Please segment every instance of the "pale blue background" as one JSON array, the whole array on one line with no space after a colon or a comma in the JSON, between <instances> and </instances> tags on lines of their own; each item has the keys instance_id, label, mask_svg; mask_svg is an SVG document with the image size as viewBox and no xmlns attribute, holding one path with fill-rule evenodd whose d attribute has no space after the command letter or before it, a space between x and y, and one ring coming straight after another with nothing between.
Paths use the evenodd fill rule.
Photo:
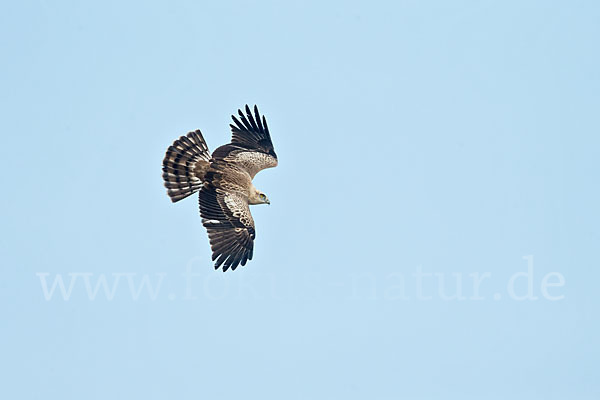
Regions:
<instances>
[{"instance_id":1,"label":"pale blue background","mask_svg":"<svg viewBox=\"0 0 600 400\"><path fill-rule=\"evenodd\" d=\"M1 65L2 236L0 398L9 399L600 399L599 356L598 176L600 84L600 5L593 1L410 1L394 2L59 2L47 1L3 2L0 13ZM258 229L254 261L232 273L214 272L195 198L172 206L162 186L160 167L165 148L181 134L200 127L212 149L229 140L229 115L245 103L257 103L268 119L281 166L259 174L255 184L269 195L273 205L252 208ZM167 274L155 301L143 294L134 302L124 282L112 300L89 300L80 281L67 302L58 295L46 302L37 272L66 275L70 272L111 273ZM410 275L419 267L429 272L492 273L482 288L484 300L418 301ZM505 296L507 279L526 268L525 255L534 255L536 301L514 301ZM565 286L551 291L566 298L550 302L539 295L542 276L554 270L565 276ZM407 299L396 299L390 292L393 273L405 275ZM194 300L184 300L186 264L200 275L192 280Z\"/></svg>"}]
</instances>

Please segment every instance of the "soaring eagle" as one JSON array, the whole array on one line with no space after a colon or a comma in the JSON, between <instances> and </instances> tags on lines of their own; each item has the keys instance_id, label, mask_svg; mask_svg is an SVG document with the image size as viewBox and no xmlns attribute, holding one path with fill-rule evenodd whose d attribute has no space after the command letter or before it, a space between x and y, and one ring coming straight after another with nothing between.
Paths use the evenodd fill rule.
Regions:
<instances>
[{"instance_id":1,"label":"soaring eagle","mask_svg":"<svg viewBox=\"0 0 600 400\"><path fill-rule=\"evenodd\" d=\"M202 224L207 230L212 251L212 259L215 263L215 270L223 265L223 271L232 270L252 259L256 228L248 205L271 204L266 195L254 187L252 180L260 170L277 166L278 162L265 117L260 115L256 105L253 114L247 104L244 113L238 109L239 119L232 115L233 122L230 126L232 131L231 143L219 147L210 155L207 145L200 130L193 131L175 141L167 150L162 168L167 193L172 202L177 202L199 191L199 201Z\"/></svg>"}]
</instances>

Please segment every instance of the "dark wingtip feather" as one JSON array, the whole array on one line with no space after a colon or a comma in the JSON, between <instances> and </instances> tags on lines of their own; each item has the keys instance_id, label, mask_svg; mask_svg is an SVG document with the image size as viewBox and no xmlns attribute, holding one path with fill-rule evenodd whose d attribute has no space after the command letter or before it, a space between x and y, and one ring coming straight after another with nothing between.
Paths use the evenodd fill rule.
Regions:
<instances>
[{"instance_id":1,"label":"dark wingtip feather","mask_svg":"<svg viewBox=\"0 0 600 400\"><path fill-rule=\"evenodd\" d=\"M255 103L252 108L247 104L237 110L237 115L232 115L233 124L230 124L232 135L232 144L242 144L265 152L271 154L271 149L273 146L265 116L261 115L257 105Z\"/></svg>"},{"instance_id":2,"label":"dark wingtip feather","mask_svg":"<svg viewBox=\"0 0 600 400\"><path fill-rule=\"evenodd\" d=\"M252 125L246 118L241 110L238 110L238 113L241 121L246 130L247 130L250 132L254 132Z\"/></svg>"},{"instance_id":3,"label":"dark wingtip feather","mask_svg":"<svg viewBox=\"0 0 600 400\"><path fill-rule=\"evenodd\" d=\"M269 131L265 116L263 114L262 119L263 124L264 128L264 132L265 131L267 135L269 135Z\"/></svg>"},{"instance_id":4,"label":"dark wingtip feather","mask_svg":"<svg viewBox=\"0 0 600 400\"><path fill-rule=\"evenodd\" d=\"M257 105L254 105L254 109L255 119L260 131L264 131L264 129L258 109Z\"/></svg>"},{"instance_id":5,"label":"dark wingtip feather","mask_svg":"<svg viewBox=\"0 0 600 400\"><path fill-rule=\"evenodd\" d=\"M246 116L250 124L256 133L257 132L261 132L261 131L258 127L256 122L248 105L245 106L246 112Z\"/></svg>"}]
</instances>

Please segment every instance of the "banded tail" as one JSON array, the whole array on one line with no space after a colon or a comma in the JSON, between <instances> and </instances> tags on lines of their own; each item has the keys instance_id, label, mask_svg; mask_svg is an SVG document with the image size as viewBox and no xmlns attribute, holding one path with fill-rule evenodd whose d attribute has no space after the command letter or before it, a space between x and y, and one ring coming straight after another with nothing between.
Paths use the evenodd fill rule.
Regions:
<instances>
[{"instance_id":1,"label":"banded tail","mask_svg":"<svg viewBox=\"0 0 600 400\"><path fill-rule=\"evenodd\" d=\"M202 187L205 175L210 165L210 155L208 147L199 129L187 134L186 136L182 136L177 140L168 148L164 159L162 168L163 172L163 177L168 194L172 202L176 202L185 198L198 191Z\"/></svg>"}]
</instances>

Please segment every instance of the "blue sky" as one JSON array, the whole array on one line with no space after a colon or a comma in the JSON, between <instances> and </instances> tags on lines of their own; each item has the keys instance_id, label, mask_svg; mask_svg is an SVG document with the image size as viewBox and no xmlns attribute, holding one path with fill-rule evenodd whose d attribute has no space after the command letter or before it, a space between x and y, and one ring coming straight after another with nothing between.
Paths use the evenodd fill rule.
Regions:
<instances>
[{"instance_id":1,"label":"blue sky","mask_svg":"<svg viewBox=\"0 0 600 400\"><path fill-rule=\"evenodd\" d=\"M3 131L0 149L5 164L1 241L3 245L0 316L3 320L0 397L32 399L202 399L206 398L315 399L597 399L600 395L598 324L598 176L600 64L598 53L600 6L595 2L512 1L288 2L24 2L4 3L0 16L2 47L0 112ZM189 130L201 129L211 149L229 141L229 116L245 104L257 104L268 120L280 165L257 175L255 185L270 196L271 205L252 207L257 231L254 260L234 272L214 271L195 197L172 205L162 186L160 166L167 145Z\"/></svg>"}]
</instances>

